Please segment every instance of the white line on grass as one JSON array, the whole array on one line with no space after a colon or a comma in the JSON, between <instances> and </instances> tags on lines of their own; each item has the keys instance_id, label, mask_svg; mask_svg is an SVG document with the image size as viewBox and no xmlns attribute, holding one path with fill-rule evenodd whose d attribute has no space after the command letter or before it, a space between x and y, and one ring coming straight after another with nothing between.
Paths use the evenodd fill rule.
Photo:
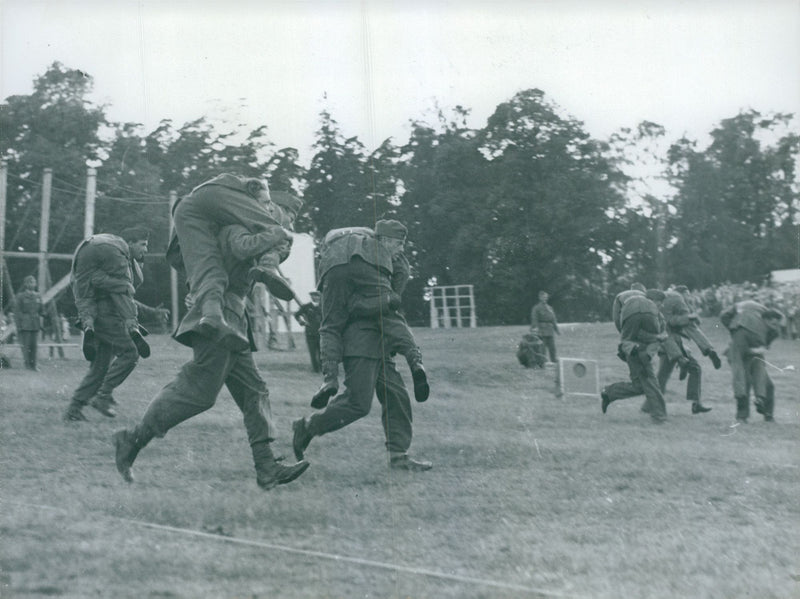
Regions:
<instances>
[{"instance_id":1,"label":"white line on grass","mask_svg":"<svg viewBox=\"0 0 800 599\"><path fill-rule=\"evenodd\" d=\"M337 554L302 549L281 545L256 541L212 533L113 516L105 514L105 518L141 527L236 544L319 558L394 571L420 575L447 580L511 590L527 592L542 597L555 597L569 599L579 599L579 596L544 590L532 587L473 577L464 576L409 566L345 556ZM4 503L47 510L57 511L67 513L66 509L53 506L10 501L0 498L0 503Z\"/></svg>"}]
</instances>

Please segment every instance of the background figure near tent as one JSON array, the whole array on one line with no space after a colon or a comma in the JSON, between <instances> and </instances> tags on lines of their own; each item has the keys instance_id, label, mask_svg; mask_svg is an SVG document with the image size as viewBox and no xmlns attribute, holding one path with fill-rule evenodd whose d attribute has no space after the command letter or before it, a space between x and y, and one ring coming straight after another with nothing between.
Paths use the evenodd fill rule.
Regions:
<instances>
[{"instance_id":1,"label":"background figure near tent","mask_svg":"<svg viewBox=\"0 0 800 599\"><path fill-rule=\"evenodd\" d=\"M319 331L321 322L320 291L310 291L310 293L310 302L306 303L295 313L295 317L304 328L305 338L310 357L312 371L316 373L321 372L320 341Z\"/></svg>"},{"instance_id":2,"label":"background figure near tent","mask_svg":"<svg viewBox=\"0 0 800 599\"><path fill-rule=\"evenodd\" d=\"M27 369L37 371L38 337L42 328L42 318L44 314L44 309L40 295L36 289L37 285L35 277L29 275L23 280L22 291L16 294L13 301L13 311L17 335L23 356L24 364Z\"/></svg>"}]
</instances>

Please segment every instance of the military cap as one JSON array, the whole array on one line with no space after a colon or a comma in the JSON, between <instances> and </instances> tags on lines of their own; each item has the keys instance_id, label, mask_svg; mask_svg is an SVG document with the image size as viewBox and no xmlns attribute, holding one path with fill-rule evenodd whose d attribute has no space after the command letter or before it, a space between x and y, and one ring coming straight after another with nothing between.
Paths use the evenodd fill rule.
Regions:
<instances>
[{"instance_id":1,"label":"military cap","mask_svg":"<svg viewBox=\"0 0 800 599\"><path fill-rule=\"evenodd\" d=\"M407 233L407 228L403 224L396 220L380 220L376 222L375 229L375 235L380 236L405 240Z\"/></svg>"},{"instance_id":2,"label":"military cap","mask_svg":"<svg viewBox=\"0 0 800 599\"><path fill-rule=\"evenodd\" d=\"M679 293L685 293L689 291L688 287L685 285L677 285L676 287L675 285L675 290Z\"/></svg>"},{"instance_id":3,"label":"military cap","mask_svg":"<svg viewBox=\"0 0 800 599\"><path fill-rule=\"evenodd\" d=\"M634 282L633 284L632 282L630 289L639 291L643 292L647 291L644 285L638 282Z\"/></svg>"},{"instance_id":4,"label":"military cap","mask_svg":"<svg viewBox=\"0 0 800 599\"><path fill-rule=\"evenodd\" d=\"M302 199L288 192L282 191L273 191L271 194L271 198L274 203L280 206L290 210L295 214L299 212L303 204Z\"/></svg>"},{"instance_id":5,"label":"military cap","mask_svg":"<svg viewBox=\"0 0 800 599\"><path fill-rule=\"evenodd\" d=\"M149 232L145 227L135 226L124 229L120 234L120 237L124 240L128 242L134 242L142 240L149 240Z\"/></svg>"}]
</instances>

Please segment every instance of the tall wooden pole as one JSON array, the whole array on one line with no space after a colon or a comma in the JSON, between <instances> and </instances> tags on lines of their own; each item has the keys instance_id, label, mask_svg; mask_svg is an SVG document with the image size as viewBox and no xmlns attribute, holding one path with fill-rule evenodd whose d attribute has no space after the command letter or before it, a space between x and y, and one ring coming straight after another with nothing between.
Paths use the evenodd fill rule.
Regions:
<instances>
[{"instance_id":1,"label":"tall wooden pole","mask_svg":"<svg viewBox=\"0 0 800 599\"><path fill-rule=\"evenodd\" d=\"M44 292L47 284L47 254L49 242L49 230L50 210L52 187L52 168L45 168L43 176L41 211L39 238L39 258L38 281L38 289L40 293Z\"/></svg>"},{"instance_id":2,"label":"tall wooden pole","mask_svg":"<svg viewBox=\"0 0 800 599\"><path fill-rule=\"evenodd\" d=\"M84 239L90 237L94 232L95 207L96 193L96 169L90 167L87 171L85 206Z\"/></svg>"},{"instance_id":3,"label":"tall wooden pole","mask_svg":"<svg viewBox=\"0 0 800 599\"><path fill-rule=\"evenodd\" d=\"M172 329L176 331L179 321L179 304L178 281L178 274L176 270L170 267L170 283L171 305L171 313ZM175 191L171 191L169 195L169 231L168 240L171 238L174 227L173 215L173 208L177 200L177 195Z\"/></svg>"},{"instance_id":4,"label":"tall wooden pole","mask_svg":"<svg viewBox=\"0 0 800 599\"><path fill-rule=\"evenodd\" d=\"M5 260L4 256L5 244L5 226L6 214L7 192L7 164L5 160L0 163L0 313L2 313L4 304L5 274Z\"/></svg>"}]
</instances>

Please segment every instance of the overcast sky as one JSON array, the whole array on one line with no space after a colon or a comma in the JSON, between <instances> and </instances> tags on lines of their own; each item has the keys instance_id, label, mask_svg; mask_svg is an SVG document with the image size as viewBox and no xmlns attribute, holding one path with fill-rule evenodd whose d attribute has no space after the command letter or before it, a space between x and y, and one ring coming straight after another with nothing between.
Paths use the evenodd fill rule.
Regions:
<instances>
[{"instance_id":1,"label":"overcast sky","mask_svg":"<svg viewBox=\"0 0 800 599\"><path fill-rule=\"evenodd\" d=\"M496 106L523 89L540 88L569 114L584 122L590 134L603 138L619 128L650 120L665 126L673 138L685 133L699 139L721 120L750 107L762 112L800 112L800 0L657 1L588 0L343 2L321 1L196 1L2 0L0 96L32 93L32 80L54 61L85 71L95 79L95 101L108 104L107 114L112 120L143 123L149 132L165 117L179 125L202 116L244 123L248 131L267 124L270 138L278 147L295 146L307 162L320 110L328 108L346 136L357 136L370 150L392 135L399 144L408 138L411 119L429 119L436 102L445 109L459 104L471 110L471 126L482 127Z\"/></svg>"}]
</instances>

